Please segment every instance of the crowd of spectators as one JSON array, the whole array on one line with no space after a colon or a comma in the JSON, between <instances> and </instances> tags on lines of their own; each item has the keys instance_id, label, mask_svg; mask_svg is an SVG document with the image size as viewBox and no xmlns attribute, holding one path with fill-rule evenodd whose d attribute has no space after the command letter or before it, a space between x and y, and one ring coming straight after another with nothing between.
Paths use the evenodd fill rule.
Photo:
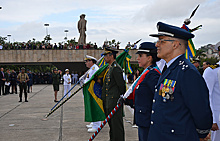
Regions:
<instances>
[{"instance_id":1,"label":"crowd of spectators","mask_svg":"<svg viewBox=\"0 0 220 141\"><path fill-rule=\"evenodd\" d=\"M3 44L5 45L0 44L0 49L3 49L7 50L11 49L12 50L20 50L18 49L24 50L28 50L32 49L33 50L38 49L42 50L43 49L72 49L72 50L75 49L101 49L103 48L98 48L98 47L95 42L94 46L93 44L89 44L79 45L77 44L75 45L72 43L67 44L69 43L62 44L60 43L57 44L57 43L52 44L50 43L45 44L41 43L34 43L30 42L26 43L22 42L24 43L11 43Z\"/></svg>"},{"instance_id":2,"label":"crowd of spectators","mask_svg":"<svg viewBox=\"0 0 220 141\"><path fill-rule=\"evenodd\" d=\"M74 43L53 43L55 44L50 43L34 42L28 41L30 42L25 43L25 42L20 43L16 42L12 43L7 43L1 44L0 42L0 49L9 50L38 50L49 49L60 50L64 49L65 50L67 49L71 50L84 49L102 49L106 47L110 47L115 49L119 49L120 46L118 45L121 43L110 43L106 41L105 41L101 47L98 47L96 43L92 44L93 43L89 43L87 44L81 45ZM137 47L136 43L135 43L131 45L129 41L125 48L137 49Z\"/></svg>"}]
</instances>

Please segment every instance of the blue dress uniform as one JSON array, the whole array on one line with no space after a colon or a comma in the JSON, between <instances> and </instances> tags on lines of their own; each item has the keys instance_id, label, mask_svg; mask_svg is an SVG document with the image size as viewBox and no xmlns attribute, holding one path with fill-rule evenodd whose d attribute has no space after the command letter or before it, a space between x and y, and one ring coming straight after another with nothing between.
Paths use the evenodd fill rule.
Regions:
<instances>
[{"instance_id":1,"label":"blue dress uniform","mask_svg":"<svg viewBox=\"0 0 220 141\"><path fill-rule=\"evenodd\" d=\"M135 94L135 120L136 124L138 127L139 140L142 141L146 141L147 139L150 126L150 119L151 115L152 101L154 97L154 88L157 83L158 79L159 79L160 75L153 67L155 67L155 65L151 65L148 69L150 70L143 80L136 89Z\"/></svg>"},{"instance_id":2,"label":"blue dress uniform","mask_svg":"<svg viewBox=\"0 0 220 141\"><path fill-rule=\"evenodd\" d=\"M131 95L126 99L125 104L127 104L131 106L131 108L134 104L134 110L135 122L138 127L138 131L139 141L147 141L149 129L150 127L150 120L152 108L152 101L154 97L154 90L160 76L160 71L155 62L160 60L157 56L157 48L156 48L154 43L148 42L143 42L142 44L141 42L138 52L135 54L145 54L148 56L152 56L153 60L152 61L152 65L148 66L146 66L144 71L131 86L133 91ZM133 101L135 102L133 105Z\"/></svg>"},{"instance_id":3,"label":"blue dress uniform","mask_svg":"<svg viewBox=\"0 0 220 141\"><path fill-rule=\"evenodd\" d=\"M205 138L208 134L212 126L212 113L209 104L209 94L208 89L204 80L200 74L194 66L186 59L184 53L170 60L171 64L161 76L155 88L155 96L153 100L151 120L151 124L148 139L150 141L199 141L199 138ZM182 36L188 36L186 32L179 28L161 23L158 23L158 30L159 36L165 36L169 35L172 37L176 37L181 39L182 34L186 34ZM166 33L168 31L167 35L161 35ZM162 31L159 30L162 29ZM168 33L171 32L171 34Z\"/></svg>"},{"instance_id":4,"label":"blue dress uniform","mask_svg":"<svg viewBox=\"0 0 220 141\"><path fill-rule=\"evenodd\" d=\"M204 80L199 73L195 67L186 59L184 55L182 55L176 59L160 78L156 86L155 93L155 97L153 100L152 113L151 120L151 124L148 141L162 141L160 140L168 141L199 141L199 138L205 138L209 132L212 125L212 115L211 110L209 106L209 99L208 90ZM164 84L164 80L170 80L175 83L174 90L170 97L173 95L173 98L165 99L162 95L162 89L166 87Z\"/></svg>"}]
</instances>

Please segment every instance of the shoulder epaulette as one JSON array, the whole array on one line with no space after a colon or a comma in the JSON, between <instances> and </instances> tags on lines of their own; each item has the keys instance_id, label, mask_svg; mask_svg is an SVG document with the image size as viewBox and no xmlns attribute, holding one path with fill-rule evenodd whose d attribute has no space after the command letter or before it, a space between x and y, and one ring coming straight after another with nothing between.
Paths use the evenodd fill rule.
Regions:
<instances>
[{"instance_id":1,"label":"shoulder epaulette","mask_svg":"<svg viewBox=\"0 0 220 141\"><path fill-rule=\"evenodd\" d=\"M214 69L219 67L219 64L213 64L215 65L210 65L210 68Z\"/></svg>"},{"instance_id":2,"label":"shoulder epaulette","mask_svg":"<svg viewBox=\"0 0 220 141\"><path fill-rule=\"evenodd\" d=\"M185 61L179 61L179 66L181 66L183 71L184 70L185 70L189 67L188 64L185 63Z\"/></svg>"}]
</instances>

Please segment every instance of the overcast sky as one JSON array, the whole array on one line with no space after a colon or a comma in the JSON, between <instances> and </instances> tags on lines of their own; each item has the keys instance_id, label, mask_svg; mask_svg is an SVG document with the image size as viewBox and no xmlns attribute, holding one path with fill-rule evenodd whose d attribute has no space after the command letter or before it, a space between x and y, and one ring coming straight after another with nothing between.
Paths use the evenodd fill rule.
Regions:
<instances>
[{"instance_id":1,"label":"overcast sky","mask_svg":"<svg viewBox=\"0 0 220 141\"><path fill-rule=\"evenodd\" d=\"M200 6L192 20L192 21L188 28L193 28L201 24L203 25L202 29L194 32L196 36L193 40L196 48L199 48L210 43L215 44L220 41L220 0L150 0L1 0L0 3L0 23L0 36L4 37L11 33L11 41L27 41L34 38L38 41L42 41L46 34L46 30L43 23L49 23L49 33L53 39L52 43L65 41L64 40L65 35L64 30L69 30L68 35L68 39L75 37L78 41L79 35L77 28L77 24L79 17L82 13L86 14L87 26L87 42L96 42L100 47L105 39L110 40L114 39L121 42L121 47L124 48L129 40L132 43L140 39L143 41L155 41L158 39L148 36L152 33L157 33L156 23L159 21L178 26L182 26L184 20L189 17L197 5L200 4Z\"/></svg>"}]
</instances>

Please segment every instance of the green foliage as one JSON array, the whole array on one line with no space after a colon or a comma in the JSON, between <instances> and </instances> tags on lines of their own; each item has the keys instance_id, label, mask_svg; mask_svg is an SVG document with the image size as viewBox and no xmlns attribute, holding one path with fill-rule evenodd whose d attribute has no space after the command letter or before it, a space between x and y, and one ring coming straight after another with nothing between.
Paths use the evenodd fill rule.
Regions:
<instances>
[{"instance_id":1,"label":"green foliage","mask_svg":"<svg viewBox=\"0 0 220 141\"><path fill-rule=\"evenodd\" d=\"M69 44L72 43L74 46L78 44L78 42L76 42L75 36L74 39L67 40L68 45Z\"/></svg>"},{"instance_id":2,"label":"green foliage","mask_svg":"<svg viewBox=\"0 0 220 141\"><path fill-rule=\"evenodd\" d=\"M197 50L196 49L196 53L195 57L192 58L196 58L200 59L206 57L206 54L204 53L205 51L201 49Z\"/></svg>"},{"instance_id":3,"label":"green foliage","mask_svg":"<svg viewBox=\"0 0 220 141\"><path fill-rule=\"evenodd\" d=\"M46 35L44 39L44 42L49 43L51 39L52 40L53 39L49 36L51 35Z\"/></svg>"},{"instance_id":4,"label":"green foliage","mask_svg":"<svg viewBox=\"0 0 220 141\"><path fill-rule=\"evenodd\" d=\"M108 45L111 46L116 46L120 44L121 42L118 41L117 43L115 39L110 40L112 41L107 41Z\"/></svg>"},{"instance_id":5,"label":"green foliage","mask_svg":"<svg viewBox=\"0 0 220 141\"><path fill-rule=\"evenodd\" d=\"M1 37L0 35L0 44L4 45L6 43L5 40L7 40L7 37Z\"/></svg>"},{"instance_id":6,"label":"green foliage","mask_svg":"<svg viewBox=\"0 0 220 141\"><path fill-rule=\"evenodd\" d=\"M52 72L52 69L56 67L53 65L1 65L0 68L3 67L4 69L9 68L10 70L13 69L16 71L19 71L21 67L25 67L26 71L28 69L35 73L42 72L46 73L47 72Z\"/></svg>"},{"instance_id":7,"label":"green foliage","mask_svg":"<svg viewBox=\"0 0 220 141\"><path fill-rule=\"evenodd\" d=\"M210 57L212 58L201 58L200 61L201 61L200 64L202 66L203 62L206 62L204 61L209 62L212 64L216 64L218 62L218 58L214 57Z\"/></svg>"}]
</instances>

